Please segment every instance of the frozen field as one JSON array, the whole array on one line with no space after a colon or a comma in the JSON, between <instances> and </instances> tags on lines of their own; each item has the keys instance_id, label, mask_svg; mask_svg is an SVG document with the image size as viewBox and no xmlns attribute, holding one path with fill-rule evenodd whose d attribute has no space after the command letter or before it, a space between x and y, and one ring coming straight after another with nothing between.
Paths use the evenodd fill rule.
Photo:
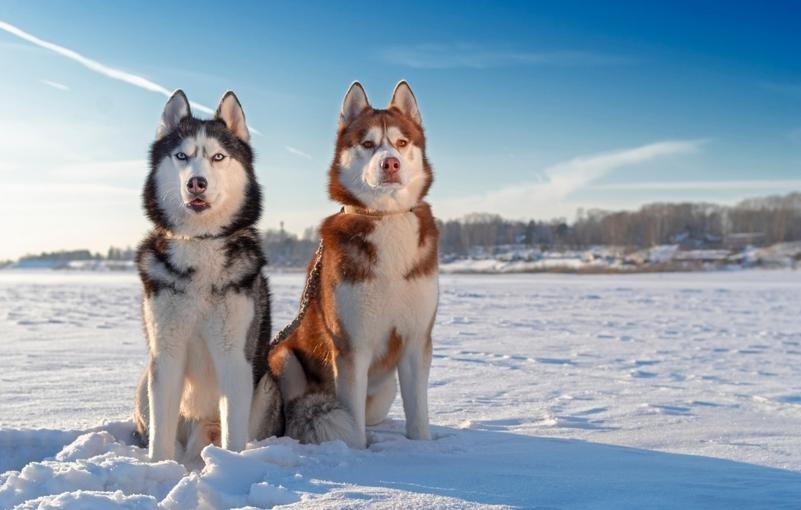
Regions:
<instances>
[{"instance_id":1,"label":"frozen field","mask_svg":"<svg viewBox=\"0 0 801 510\"><path fill-rule=\"evenodd\" d=\"M431 379L430 402L435 441L411 442L402 437L403 419L399 398L386 422L372 430L369 450L353 452L339 443L305 447L287 439L269 439L238 455L208 447L205 471L189 473L176 463L147 464L142 451L127 444L133 389L146 358L140 320L138 279L132 274L0 272L0 473L0 508L234 508L299 502L305 508L460 508L491 505L527 508L801 508L801 271L588 276L555 275L443 276ZM302 282L301 275L272 276L275 328L293 317Z\"/></svg>"}]
</instances>

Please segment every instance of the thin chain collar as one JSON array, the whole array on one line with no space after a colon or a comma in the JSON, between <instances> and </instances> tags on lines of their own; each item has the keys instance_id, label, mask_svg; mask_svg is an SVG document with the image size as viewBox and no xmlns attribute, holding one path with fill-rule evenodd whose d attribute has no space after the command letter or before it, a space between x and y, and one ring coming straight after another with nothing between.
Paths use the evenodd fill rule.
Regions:
<instances>
[{"instance_id":1,"label":"thin chain collar","mask_svg":"<svg viewBox=\"0 0 801 510\"><path fill-rule=\"evenodd\" d=\"M204 234L196 236L180 235L166 229L162 229L161 233L166 239L175 240L189 241L196 240L205 240L220 239L229 237L234 235L244 229L241 229L236 231L228 234Z\"/></svg>"},{"instance_id":2,"label":"thin chain collar","mask_svg":"<svg viewBox=\"0 0 801 510\"><path fill-rule=\"evenodd\" d=\"M345 205L340 209L340 214L355 214L367 216L378 217L407 214L413 212L420 207L420 203L409 208L397 211L384 211L369 209L351 205Z\"/></svg>"}]
</instances>

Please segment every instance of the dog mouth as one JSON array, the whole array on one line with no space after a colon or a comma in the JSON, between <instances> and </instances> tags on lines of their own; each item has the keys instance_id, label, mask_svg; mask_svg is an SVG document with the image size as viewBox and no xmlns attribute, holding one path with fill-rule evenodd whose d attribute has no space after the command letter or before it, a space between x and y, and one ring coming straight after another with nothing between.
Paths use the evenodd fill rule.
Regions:
<instances>
[{"instance_id":1,"label":"dog mouth","mask_svg":"<svg viewBox=\"0 0 801 510\"><path fill-rule=\"evenodd\" d=\"M205 210L210 208L211 206L207 201L201 198L196 198L185 204L187 205L185 206L191 209L196 213L200 213Z\"/></svg>"},{"instance_id":2,"label":"dog mouth","mask_svg":"<svg viewBox=\"0 0 801 510\"><path fill-rule=\"evenodd\" d=\"M383 185L400 185L402 184L401 180L400 175L396 174L392 174L388 175L384 175L381 179L380 184Z\"/></svg>"}]
</instances>

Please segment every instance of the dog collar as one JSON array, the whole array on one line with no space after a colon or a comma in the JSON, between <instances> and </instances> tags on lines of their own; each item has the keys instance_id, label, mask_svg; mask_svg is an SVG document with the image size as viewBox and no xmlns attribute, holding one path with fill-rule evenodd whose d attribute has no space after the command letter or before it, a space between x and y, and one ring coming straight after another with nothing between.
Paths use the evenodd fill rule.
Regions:
<instances>
[{"instance_id":1,"label":"dog collar","mask_svg":"<svg viewBox=\"0 0 801 510\"><path fill-rule=\"evenodd\" d=\"M407 209L396 211L385 211L369 209L350 205L345 205L341 208L340 213L349 214L355 214L367 216L380 217L410 213L415 211L421 204L417 204Z\"/></svg>"},{"instance_id":2,"label":"dog collar","mask_svg":"<svg viewBox=\"0 0 801 510\"><path fill-rule=\"evenodd\" d=\"M195 240L202 240L219 239L228 237L232 234L204 234L196 236L182 235L176 234L168 230L163 230L162 233L165 239L188 241Z\"/></svg>"}]
</instances>

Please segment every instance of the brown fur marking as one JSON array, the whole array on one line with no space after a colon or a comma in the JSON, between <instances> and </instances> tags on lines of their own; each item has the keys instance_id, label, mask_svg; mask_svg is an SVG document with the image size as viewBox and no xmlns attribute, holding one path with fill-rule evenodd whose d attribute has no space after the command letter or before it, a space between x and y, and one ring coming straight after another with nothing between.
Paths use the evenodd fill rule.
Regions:
<instances>
[{"instance_id":1,"label":"brown fur marking","mask_svg":"<svg viewBox=\"0 0 801 510\"><path fill-rule=\"evenodd\" d=\"M323 259L324 274L328 275L334 281L322 284L335 283L341 280L352 283L366 280L372 277L372 267L377 260L377 254L376 247L367 240L368 235L373 231L379 218L361 215L339 214L326 218L321 227L321 234L325 248Z\"/></svg>"},{"instance_id":2,"label":"brown fur marking","mask_svg":"<svg viewBox=\"0 0 801 510\"><path fill-rule=\"evenodd\" d=\"M439 234L430 206L426 203L422 203L414 211L418 219L419 236L418 237L418 245L421 249L427 245L425 251L417 262L403 277L407 280L427 276L434 273L438 267L438 242Z\"/></svg>"},{"instance_id":3,"label":"brown fur marking","mask_svg":"<svg viewBox=\"0 0 801 510\"><path fill-rule=\"evenodd\" d=\"M371 378L386 374L394 369L397 365L402 354L404 345L402 337L398 334L397 330L393 328L389 335L387 345L387 349L380 358L374 360L368 370L368 377Z\"/></svg>"}]
</instances>

